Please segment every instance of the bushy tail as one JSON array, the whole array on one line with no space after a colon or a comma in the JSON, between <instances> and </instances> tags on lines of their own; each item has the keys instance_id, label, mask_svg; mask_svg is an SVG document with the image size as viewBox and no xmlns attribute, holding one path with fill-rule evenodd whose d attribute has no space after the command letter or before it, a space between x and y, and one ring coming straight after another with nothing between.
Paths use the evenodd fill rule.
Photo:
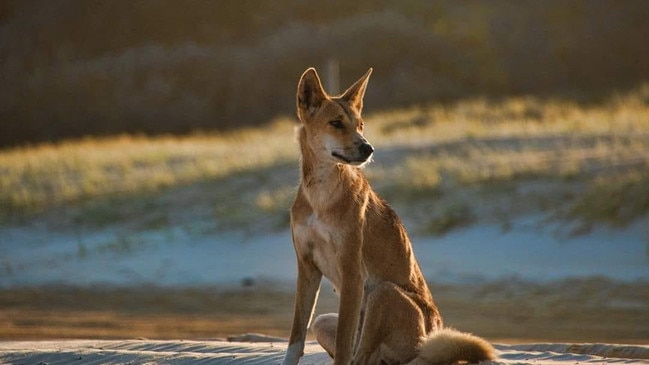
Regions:
<instances>
[{"instance_id":1,"label":"bushy tail","mask_svg":"<svg viewBox=\"0 0 649 365\"><path fill-rule=\"evenodd\" d=\"M410 365L431 365L454 364L460 362L476 363L486 360L491 360L496 358L495 351L492 345L482 338L467 333L463 333L450 328L446 328L430 333L423 341L417 358L410 363Z\"/></svg>"}]
</instances>

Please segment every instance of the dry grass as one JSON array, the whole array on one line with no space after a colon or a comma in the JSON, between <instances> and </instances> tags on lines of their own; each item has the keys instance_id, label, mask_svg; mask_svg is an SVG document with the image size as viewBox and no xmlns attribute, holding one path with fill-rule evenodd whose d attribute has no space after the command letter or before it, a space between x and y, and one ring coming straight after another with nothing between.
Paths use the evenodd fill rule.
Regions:
<instances>
[{"instance_id":1,"label":"dry grass","mask_svg":"<svg viewBox=\"0 0 649 365\"><path fill-rule=\"evenodd\" d=\"M377 113L368 115L366 136L377 146L376 162L365 170L375 187L397 207L407 204L410 218L424 227L424 233L442 234L451 229L494 214L485 189L502 193L491 202L519 192L521 181L559 181L560 191L548 191L532 200L517 195L532 211L556 203L558 195L569 197L560 204L576 202L569 215L591 220L628 222L646 213L649 186L645 171L649 161L649 83L632 92L616 95L598 104L578 104L568 100L516 97L500 100L472 99L450 104L439 104ZM169 187L208 182L216 187L211 196L219 199L213 213L226 221L245 221L254 216L285 212L292 199L297 173L286 174L280 167L291 166L291 171L297 171L297 149L293 136L294 120L282 119L271 123L267 127L210 135L152 137L130 136L102 139L88 139L0 151L0 217L109 196L135 196ZM617 203L622 192L631 206ZM510 206L502 209L520 212L520 206ZM590 205L602 206L595 214ZM475 203L477 198L484 202L479 208Z\"/></svg>"},{"instance_id":2,"label":"dry grass","mask_svg":"<svg viewBox=\"0 0 649 365\"><path fill-rule=\"evenodd\" d=\"M439 105L374 115L368 126L370 138L383 148L406 149L411 152L404 172L416 175L413 184L420 187L422 179L436 185L439 181L438 175L449 174L463 183L475 183L529 176L566 177L587 173L603 165L612 166L646 162L649 157L649 83L633 93L613 96L605 103L593 105L580 105L570 101L554 100L541 100L534 98L512 98L497 102L490 102L484 99L469 100L451 105ZM431 176L420 174L430 172Z\"/></svg>"},{"instance_id":3,"label":"dry grass","mask_svg":"<svg viewBox=\"0 0 649 365\"><path fill-rule=\"evenodd\" d=\"M481 219L494 220L506 227L516 214L551 210L562 218L584 220L587 224L602 222L623 225L645 215L649 209L647 170L649 163L649 85L644 85L632 93L615 95L602 103L582 105L563 100L545 100L529 97L511 98L496 102L483 99L469 100L450 105L436 105L374 115L367 124L369 138L379 145L377 163L366 171L374 184L418 226L423 234L441 234Z\"/></svg>"},{"instance_id":4,"label":"dry grass","mask_svg":"<svg viewBox=\"0 0 649 365\"><path fill-rule=\"evenodd\" d=\"M247 129L229 133L186 137L167 136L163 137L125 136L103 139L92 138L55 144L48 144L10 150L0 153L0 213L9 214L13 212L34 209L106 195L142 193L158 190L162 188L222 177L245 171L264 168L296 157L296 147L289 143L292 133L292 122L278 121L265 128Z\"/></svg>"}]
</instances>

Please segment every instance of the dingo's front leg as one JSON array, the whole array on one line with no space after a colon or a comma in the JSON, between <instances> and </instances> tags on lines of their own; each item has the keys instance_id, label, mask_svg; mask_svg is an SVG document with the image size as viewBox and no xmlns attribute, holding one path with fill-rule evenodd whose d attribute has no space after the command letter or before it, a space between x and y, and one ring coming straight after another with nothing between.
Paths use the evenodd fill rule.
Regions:
<instances>
[{"instance_id":1,"label":"dingo's front leg","mask_svg":"<svg viewBox=\"0 0 649 365\"><path fill-rule=\"evenodd\" d=\"M355 338L358 329L360 317L360 309L363 289L363 282L360 275L349 275L353 277L343 277L343 284L340 297L340 307L336 339L334 362L335 365L350 364L352 358Z\"/></svg>"},{"instance_id":2,"label":"dingo's front leg","mask_svg":"<svg viewBox=\"0 0 649 365\"><path fill-rule=\"evenodd\" d=\"M340 294L340 300L338 324L336 335L334 361L335 365L350 364L353 354L355 336L359 328L361 304L362 302L364 277L362 270L361 246L362 238L355 237L351 240L346 242L340 265L342 272L342 282Z\"/></svg>"},{"instance_id":3,"label":"dingo's front leg","mask_svg":"<svg viewBox=\"0 0 649 365\"><path fill-rule=\"evenodd\" d=\"M296 365L303 354L308 326L312 316L319 290L322 275L318 269L310 262L298 259L298 272L297 287L295 301L294 317L287 352L282 365Z\"/></svg>"}]
</instances>

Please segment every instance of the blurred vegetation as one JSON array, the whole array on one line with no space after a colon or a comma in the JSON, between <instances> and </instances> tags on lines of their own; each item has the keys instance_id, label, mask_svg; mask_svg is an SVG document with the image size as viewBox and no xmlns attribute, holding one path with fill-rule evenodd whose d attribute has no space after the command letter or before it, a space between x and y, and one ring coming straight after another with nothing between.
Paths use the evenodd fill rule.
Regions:
<instances>
[{"instance_id":1,"label":"blurred vegetation","mask_svg":"<svg viewBox=\"0 0 649 365\"><path fill-rule=\"evenodd\" d=\"M549 1L386 1L330 1L314 3L302 0L144 1L0 0L0 146L5 146L86 136L128 133L184 133L198 130L227 129L268 122L278 115L293 115L296 79L308 65L324 69L329 59L339 62L341 84L347 84L371 66L376 68L366 102L376 110L475 96L500 97L515 94L556 95L581 102L592 101L615 90L627 89L649 79L649 2L641 0ZM528 111L532 118L538 111L533 108Z\"/></svg>"},{"instance_id":2,"label":"blurred vegetation","mask_svg":"<svg viewBox=\"0 0 649 365\"><path fill-rule=\"evenodd\" d=\"M524 214L539 214L581 221L573 233L586 232L592 224L626 225L646 216L649 206L649 83L630 91L613 95L596 104L582 104L563 99L529 97L510 97L498 101L482 98L396 109L367 114L365 135L377 148L374 162L363 171L376 190L391 203L415 233L441 235L457 228L480 222L496 223L506 229L512 221ZM195 225L197 221L206 222L205 229L235 229L244 227L251 232L288 228L288 212L298 179L298 149L293 137L295 122L288 118L278 118L264 126L217 133L194 134L187 136L136 136L98 137L26 147L10 148L0 151L0 223L37 212L53 211L57 220L65 220L70 226L125 224L139 230L180 224Z\"/></svg>"}]
</instances>

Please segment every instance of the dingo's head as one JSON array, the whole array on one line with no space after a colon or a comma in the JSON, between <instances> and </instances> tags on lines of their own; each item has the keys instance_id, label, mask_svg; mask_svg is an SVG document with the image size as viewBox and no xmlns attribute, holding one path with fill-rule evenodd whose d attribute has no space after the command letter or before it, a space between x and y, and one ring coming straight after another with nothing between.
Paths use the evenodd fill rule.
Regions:
<instances>
[{"instance_id":1,"label":"dingo's head","mask_svg":"<svg viewBox=\"0 0 649 365\"><path fill-rule=\"evenodd\" d=\"M361 115L364 95L372 68L340 96L332 97L325 92L315 69L310 67L303 74L298 84L297 97L297 113L306 133L306 142L320 161L348 164L355 166L362 166L370 161L374 150L373 146L364 138L363 133L364 124Z\"/></svg>"}]
</instances>

